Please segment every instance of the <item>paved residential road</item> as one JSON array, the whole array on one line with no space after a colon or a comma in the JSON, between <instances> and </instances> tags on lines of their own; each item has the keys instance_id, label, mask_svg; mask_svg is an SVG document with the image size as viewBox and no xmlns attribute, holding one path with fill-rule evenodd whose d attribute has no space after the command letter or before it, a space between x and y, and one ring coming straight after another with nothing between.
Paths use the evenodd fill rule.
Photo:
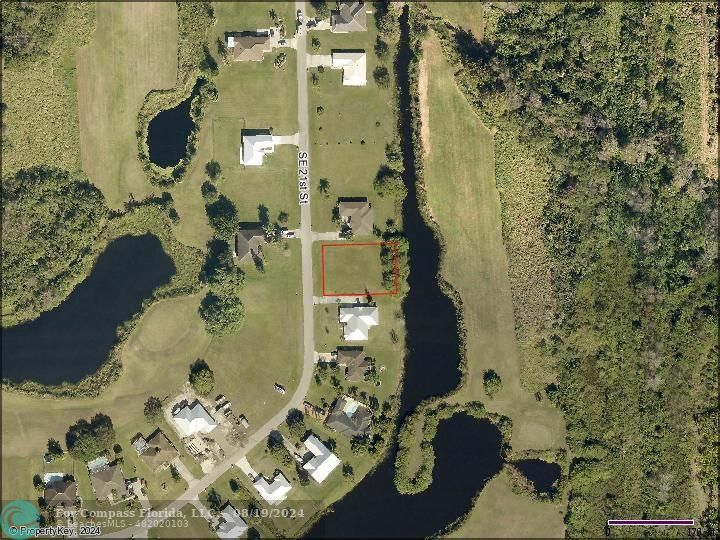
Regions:
<instances>
[{"instance_id":1,"label":"paved residential road","mask_svg":"<svg viewBox=\"0 0 720 540\"><path fill-rule=\"evenodd\" d=\"M258 444L262 443L273 430L284 421L290 409L297 407L302 403L310 386L314 364L314 347L313 279L312 250L313 235L311 227L311 204L300 205L301 224L299 232L302 258L303 322L303 372L298 386L286 406L280 410L267 422L250 436L244 447L226 456L212 471L201 478L191 480L188 484L188 489L177 499L165 507L162 511L169 514L180 509L187 504L194 504L200 494L245 456ZM306 50L307 30L303 28L302 33L297 35L298 135L298 152L309 152L307 66L307 54ZM126 538L130 537L141 538L147 537L150 524L143 526L135 526L105 535L107 537ZM305 3L298 0L295 4L295 9L305 11Z\"/></svg>"}]
</instances>

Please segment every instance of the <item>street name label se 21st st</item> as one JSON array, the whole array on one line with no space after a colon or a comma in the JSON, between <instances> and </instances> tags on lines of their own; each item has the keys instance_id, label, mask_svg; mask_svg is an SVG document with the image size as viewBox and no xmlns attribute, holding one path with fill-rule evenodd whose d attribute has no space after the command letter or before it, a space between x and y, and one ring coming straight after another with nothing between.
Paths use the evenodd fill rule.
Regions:
<instances>
[{"instance_id":1,"label":"street name label se 21st st","mask_svg":"<svg viewBox=\"0 0 720 540\"><path fill-rule=\"evenodd\" d=\"M309 192L309 164L308 153L304 151L300 151L298 154L298 173L299 203L301 205L305 205L309 204L310 195Z\"/></svg>"}]
</instances>

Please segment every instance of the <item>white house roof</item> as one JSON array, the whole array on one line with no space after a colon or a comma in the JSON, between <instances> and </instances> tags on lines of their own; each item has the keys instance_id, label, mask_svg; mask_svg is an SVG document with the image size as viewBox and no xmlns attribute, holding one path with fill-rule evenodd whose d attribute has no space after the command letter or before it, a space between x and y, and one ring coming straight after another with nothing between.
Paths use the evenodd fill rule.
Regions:
<instances>
[{"instance_id":1,"label":"white house roof","mask_svg":"<svg viewBox=\"0 0 720 540\"><path fill-rule=\"evenodd\" d=\"M369 327L379 325L379 309L374 306L354 306L352 307L341 307L339 310L339 322L344 324L343 332L345 340L351 341L356 340L367 340L369 336Z\"/></svg>"},{"instance_id":2,"label":"white house roof","mask_svg":"<svg viewBox=\"0 0 720 540\"><path fill-rule=\"evenodd\" d=\"M343 69L343 85L350 86L365 86L367 81L366 78L366 55L364 51L332 51L332 62L331 67L334 69Z\"/></svg>"},{"instance_id":3,"label":"white house roof","mask_svg":"<svg viewBox=\"0 0 720 540\"><path fill-rule=\"evenodd\" d=\"M227 538L238 539L248 528L247 524L242 518L235 507L229 503L222 509L219 520L219 524L216 530L216 534L221 538Z\"/></svg>"},{"instance_id":4,"label":"white house roof","mask_svg":"<svg viewBox=\"0 0 720 540\"><path fill-rule=\"evenodd\" d=\"M259 133L261 134L243 135L242 140L241 163L247 166L262 166L263 160L265 154L274 152L274 142L271 133Z\"/></svg>"},{"instance_id":5,"label":"white house roof","mask_svg":"<svg viewBox=\"0 0 720 540\"><path fill-rule=\"evenodd\" d=\"M325 479L342 461L333 453L314 435L310 435L304 442L306 448L315 456L302 466L318 483L322 483Z\"/></svg>"},{"instance_id":6,"label":"white house roof","mask_svg":"<svg viewBox=\"0 0 720 540\"><path fill-rule=\"evenodd\" d=\"M216 422L199 401L195 400L191 405L186 404L173 414L173 419L179 432L184 438L198 433L209 433L217 426Z\"/></svg>"},{"instance_id":7,"label":"white house roof","mask_svg":"<svg viewBox=\"0 0 720 540\"><path fill-rule=\"evenodd\" d=\"M291 485L284 475L279 471L270 484L262 475L253 484L265 501L272 505L278 504L284 500L291 488Z\"/></svg>"}]
</instances>

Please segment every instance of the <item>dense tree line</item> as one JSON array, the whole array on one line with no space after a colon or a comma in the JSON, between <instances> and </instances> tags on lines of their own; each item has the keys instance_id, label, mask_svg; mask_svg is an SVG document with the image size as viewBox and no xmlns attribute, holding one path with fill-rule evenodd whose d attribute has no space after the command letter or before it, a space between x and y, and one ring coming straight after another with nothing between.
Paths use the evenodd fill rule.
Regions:
<instances>
[{"instance_id":1,"label":"dense tree line","mask_svg":"<svg viewBox=\"0 0 720 540\"><path fill-rule=\"evenodd\" d=\"M457 82L487 122L519 128L524 142L544 151L550 167L550 198L543 215L543 237L553 259L553 286L558 305L553 325L535 347L557 358L557 383L548 387L548 395L564 410L568 431L567 441L574 457L569 476L570 497L566 522L570 536L601 536L604 520L612 516L691 516L697 502L691 489L696 465L710 511L717 518L717 438L708 435L717 424L717 401L707 402L708 395L717 395L717 187L689 155L683 113L686 98L679 82L683 70L678 19L682 14L673 4L523 3L515 13L500 12L494 27L479 44L470 34L436 21L434 26L444 38L444 49L458 65Z\"/></svg>"},{"instance_id":2,"label":"dense tree line","mask_svg":"<svg viewBox=\"0 0 720 540\"><path fill-rule=\"evenodd\" d=\"M53 168L36 167L3 177L2 186L2 285L5 314L11 313L16 320L31 318L54 307L63 299L81 277L92 256L92 248L102 230L103 220L109 214L102 194L83 177Z\"/></svg>"}]
</instances>

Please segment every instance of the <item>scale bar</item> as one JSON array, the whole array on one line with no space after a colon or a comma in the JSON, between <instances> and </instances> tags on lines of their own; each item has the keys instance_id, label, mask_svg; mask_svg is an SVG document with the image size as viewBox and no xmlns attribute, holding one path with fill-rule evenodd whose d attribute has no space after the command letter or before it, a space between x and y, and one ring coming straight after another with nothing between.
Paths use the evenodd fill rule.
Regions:
<instances>
[{"instance_id":1,"label":"scale bar","mask_svg":"<svg viewBox=\"0 0 720 540\"><path fill-rule=\"evenodd\" d=\"M665 526L669 525L680 526L695 526L695 519L610 519L606 522L608 526Z\"/></svg>"}]
</instances>

